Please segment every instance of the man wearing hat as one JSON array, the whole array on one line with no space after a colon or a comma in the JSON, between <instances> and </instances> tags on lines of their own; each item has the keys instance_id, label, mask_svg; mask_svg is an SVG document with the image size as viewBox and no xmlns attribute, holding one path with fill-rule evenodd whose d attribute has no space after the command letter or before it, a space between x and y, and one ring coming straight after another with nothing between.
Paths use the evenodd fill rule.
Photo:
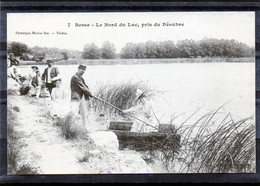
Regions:
<instances>
[{"instance_id":1,"label":"man wearing hat","mask_svg":"<svg viewBox=\"0 0 260 186\"><path fill-rule=\"evenodd\" d=\"M36 66L31 66L32 70L29 74L29 79L28 79L31 84L33 78L36 76L36 72L38 69L38 67Z\"/></svg>"},{"instance_id":2,"label":"man wearing hat","mask_svg":"<svg viewBox=\"0 0 260 186\"><path fill-rule=\"evenodd\" d=\"M149 124L149 125L135 121L132 126L131 131L134 132L149 132L154 131L154 128L150 126L148 126L151 125L155 127L157 126L157 122L154 121L154 119L156 119L153 113L154 108L152 100L150 100L149 96L147 96L145 92L140 89L138 89L136 90L135 99L135 106L132 107L126 110L123 110L123 113L134 115L135 117L139 118Z\"/></svg>"},{"instance_id":3,"label":"man wearing hat","mask_svg":"<svg viewBox=\"0 0 260 186\"><path fill-rule=\"evenodd\" d=\"M85 100L89 100L90 97L92 97L92 95L82 76L84 73L86 69L86 66L82 65L79 65L78 67L78 71L71 79L70 88L71 86L71 101L73 112L77 114L80 113L82 120L83 125L86 125L86 117Z\"/></svg>"},{"instance_id":4,"label":"man wearing hat","mask_svg":"<svg viewBox=\"0 0 260 186\"><path fill-rule=\"evenodd\" d=\"M55 88L55 84L52 81L53 78L57 76L58 76L59 72L58 68L53 66L53 61L51 60L47 60L47 62L48 68L45 69L43 74L42 75L42 79L44 82L45 84L46 82L46 86L50 93L50 95L54 86Z\"/></svg>"}]
</instances>

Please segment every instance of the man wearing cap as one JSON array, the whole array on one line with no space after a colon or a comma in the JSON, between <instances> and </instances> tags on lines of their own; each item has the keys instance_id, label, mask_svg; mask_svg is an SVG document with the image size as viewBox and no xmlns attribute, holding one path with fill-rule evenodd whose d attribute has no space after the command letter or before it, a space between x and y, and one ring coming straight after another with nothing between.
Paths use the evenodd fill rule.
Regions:
<instances>
[{"instance_id":1,"label":"man wearing cap","mask_svg":"<svg viewBox=\"0 0 260 186\"><path fill-rule=\"evenodd\" d=\"M85 104L85 100L89 100L90 97L92 97L92 95L82 76L84 73L86 69L86 66L82 65L79 65L78 70L78 71L71 79L70 88L71 86L71 97L72 111L78 114L80 111L80 113L82 120L83 125L86 125L86 115Z\"/></svg>"},{"instance_id":2,"label":"man wearing cap","mask_svg":"<svg viewBox=\"0 0 260 186\"><path fill-rule=\"evenodd\" d=\"M53 66L53 61L51 60L47 60L47 62L48 68L45 69L43 74L42 75L42 79L46 84L46 86L51 96L51 93L54 86L55 88L55 84L52 81L53 78L57 76L58 76L59 72L58 68Z\"/></svg>"}]
</instances>

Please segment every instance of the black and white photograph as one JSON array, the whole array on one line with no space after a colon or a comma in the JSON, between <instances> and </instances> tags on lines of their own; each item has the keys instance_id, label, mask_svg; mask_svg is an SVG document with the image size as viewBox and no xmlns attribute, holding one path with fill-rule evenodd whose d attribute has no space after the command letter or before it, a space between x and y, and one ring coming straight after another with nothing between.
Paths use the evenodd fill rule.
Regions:
<instances>
[{"instance_id":1,"label":"black and white photograph","mask_svg":"<svg viewBox=\"0 0 260 186\"><path fill-rule=\"evenodd\" d=\"M251 11L209 12L111 12L79 13L7 13L7 175L92 174L161 174L208 173L256 173L255 58L255 12Z\"/></svg>"}]
</instances>

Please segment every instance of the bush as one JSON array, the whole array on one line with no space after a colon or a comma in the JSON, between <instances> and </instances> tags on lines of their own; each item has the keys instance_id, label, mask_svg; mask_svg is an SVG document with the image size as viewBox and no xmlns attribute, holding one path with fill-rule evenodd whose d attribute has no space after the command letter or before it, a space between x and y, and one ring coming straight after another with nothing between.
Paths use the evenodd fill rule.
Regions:
<instances>
[{"instance_id":1,"label":"bush","mask_svg":"<svg viewBox=\"0 0 260 186\"><path fill-rule=\"evenodd\" d=\"M64 139L75 139L82 135L84 135L85 132L86 134L86 130L78 125L77 124L77 118L70 112L64 117L58 117L56 122L55 125L59 127L60 127L62 136L66 138Z\"/></svg>"},{"instance_id":2,"label":"bush","mask_svg":"<svg viewBox=\"0 0 260 186\"><path fill-rule=\"evenodd\" d=\"M27 174L37 174L38 173L36 169L31 167L30 165L26 164L27 165L22 165L16 172L16 174L22 175Z\"/></svg>"}]
</instances>

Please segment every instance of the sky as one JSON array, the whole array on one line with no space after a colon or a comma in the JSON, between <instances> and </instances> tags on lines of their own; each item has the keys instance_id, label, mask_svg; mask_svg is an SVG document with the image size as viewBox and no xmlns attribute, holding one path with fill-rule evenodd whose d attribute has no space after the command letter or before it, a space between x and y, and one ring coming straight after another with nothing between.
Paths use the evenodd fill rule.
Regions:
<instances>
[{"instance_id":1,"label":"sky","mask_svg":"<svg viewBox=\"0 0 260 186\"><path fill-rule=\"evenodd\" d=\"M103 41L109 41L115 44L118 53L124 45L129 42L136 43L149 41L162 41L171 40L175 42L185 39L192 39L196 41L200 40L204 38L229 39L234 39L247 44L253 48L255 44L255 12L153 12L145 13L137 12L135 13L8 13L7 18L7 41L12 41L21 42L31 47L37 46L44 47L56 47L62 49L78 50L82 51L85 45L92 42L101 48ZM170 23L173 25L177 23L183 26L163 26L163 23ZM116 25L114 26L105 26L105 23ZM126 26L120 26L120 23L124 23ZM78 24L84 24L84 26L75 26ZM33 34L34 31L43 34ZM136 23L139 27L131 25ZM142 27L142 23L147 25ZM57 34L57 32L62 33L66 34Z\"/></svg>"}]
</instances>

